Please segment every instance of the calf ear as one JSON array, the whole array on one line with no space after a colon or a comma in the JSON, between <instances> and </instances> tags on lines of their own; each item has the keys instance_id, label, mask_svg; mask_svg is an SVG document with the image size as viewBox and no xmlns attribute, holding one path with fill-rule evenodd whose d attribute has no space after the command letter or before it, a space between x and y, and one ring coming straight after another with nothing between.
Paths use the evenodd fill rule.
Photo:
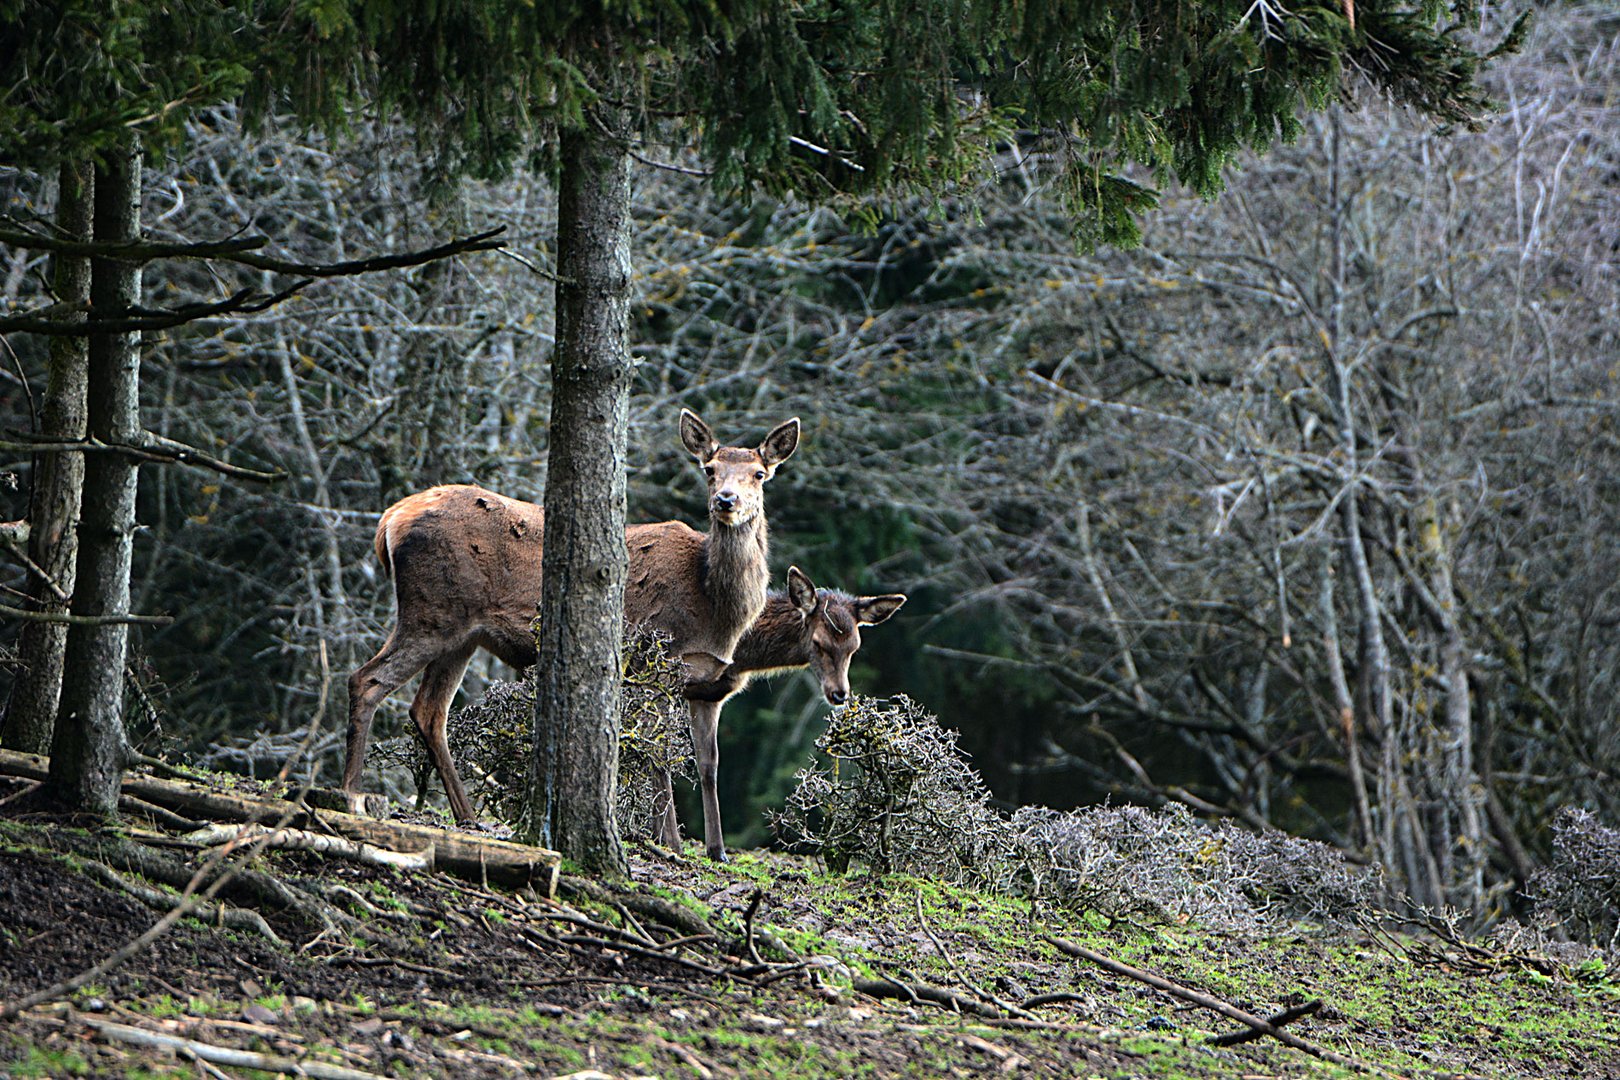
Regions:
<instances>
[{"instance_id":1,"label":"calf ear","mask_svg":"<svg viewBox=\"0 0 1620 1080\"><path fill-rule=\"evenodd\" d=\"M816 589L811 579L794 565L788 572L788 597L793 607L807 617L813 612L816 604Z\"/></svg>"},{"instance_id":2,"label":"calf ear","mask_svg":"<svg viewBox=\"0 0 1620 1080\"><path fill-rule=\"evenodd\" d=\"M788 459L797 447L800 435L800 420L796 417L777 426L766 436L758 451L764 463L773 468Z\"/></svg>"},{"instance_id":3,"label":"calf ear","mask_svg":"<svg viewBox=\"0 0 1620 1080\"><path fill-rule=\"evenodd\" d=\"M903 594L890 594L879 596L858 598L854 604L859 625L877 625L887 620L905 604L907 597Z\"/></svg>"},{"instance_id":4,"label":"calf ear","mask_svg":"<svg viewBox=\"0 0 1620 1080\"><path fill-rule=\"evenodd\" d=\"M715 439L710 428L692 411L682 408L680 416L679 433L683 446L702 463L708 462L718 448L718 443Z\"/></svg>"}]
</instances>

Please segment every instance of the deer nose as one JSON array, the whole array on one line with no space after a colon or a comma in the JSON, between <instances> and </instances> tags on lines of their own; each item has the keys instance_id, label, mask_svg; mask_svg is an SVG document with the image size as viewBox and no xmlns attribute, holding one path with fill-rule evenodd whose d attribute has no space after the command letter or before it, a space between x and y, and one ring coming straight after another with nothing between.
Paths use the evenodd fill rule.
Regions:
<instances>
[{"instance_id":1,"label":"deer nose","mask_svg":"<svg viewBox=\"0 0 1620 1080\"><path fill-rule=\"evenodd\" d=\"M738 499L734 492L727 490L722 490L713 496L713 501L716 508L725 511L731 510L736 506Z\"/></svg>"},{"instance_id":2,"label":"deer nose","mask_svg":"<svg viewBox=\"0 0 1620 1080\"><path fill-rule=\"evenodd\" d=\"M835 705L841 705L845 703L849 696L847 691L839 689L835 689L827 692L827 698L830 704Z\"/></svg>"}]
</instances>

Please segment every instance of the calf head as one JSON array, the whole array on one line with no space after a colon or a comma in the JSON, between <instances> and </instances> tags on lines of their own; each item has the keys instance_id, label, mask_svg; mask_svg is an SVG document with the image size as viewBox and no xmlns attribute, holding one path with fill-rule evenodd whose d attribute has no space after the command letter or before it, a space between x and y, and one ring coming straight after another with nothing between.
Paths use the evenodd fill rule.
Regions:
<instances>
[{"instance_id":1,"label":"calf head","mask_svg":"<svg viewBox=\"0 0 1620 1080\"><path fill-rule=\"evenodd\" d=\"M788 571L788 597L803 620L803 631L810 643L810 668L816 674L827 702L837 707L847 702L850 694L849 669L851 659L861 646L860 627L876 625L889 619L907 601L904 593L857 597L832 590L818 590L807 576L795 566Z\"/></svg>"}]
</instances>

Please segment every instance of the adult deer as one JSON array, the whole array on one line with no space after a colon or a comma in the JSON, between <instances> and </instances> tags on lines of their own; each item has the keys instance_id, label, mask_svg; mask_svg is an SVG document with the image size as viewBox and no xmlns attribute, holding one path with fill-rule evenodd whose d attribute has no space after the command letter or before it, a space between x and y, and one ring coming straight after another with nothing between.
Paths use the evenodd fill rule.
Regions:
<instances>
[{"instance_id":1,"label":"adult deer","mask_svg":"<svg viewBox=\"0 0 1620 1080\"><path fill-rule=\"evenodd\" d=\"M436 487L401 500L383 512L374 541L376 555L395 585L396 625L381 650L349 679L350 715L343 788L355 805L371 723L380 702L420 671L423 679L409 708L459 824L474 821L473 811L449 752L445 731L448 709L473 654L481 647L516 668L526 668L536 661L532 625L541 589L543 508L468 484ZM797 447L801 427L796 417L775 427L757 448L722 447L702 419L682 409L679 438L707 477L710 530L704 534L676 521L631 526L625 531L630 563L625 595L625 617L671 635L671 652L684 660L693 679L714 679L732 663L736 644L766 605L768 536L762 487Z\"/></svg>"},{"instance_id":2,"label":"adult deer","mask_svg":"<svg viewBox=\"0 0 1620 1080\"><path fill-rule=\"evenodd\" d=\"M703 800L706 847L711 858L724 859L723 837L715 784L718 757L717 734L720 713L725 701L745 688L753 676L809 666L818 678L826 701L833 706L845 704L850 692L848 673L851 659L861 645L860 627L881 624L898 611L908 598L902 594L856 597L837 590L818 590L809 577L796 567L789 568L787 592L770 592L761 615L739 641L731 664L710 679L692 678L683 690L691 711L691 726ZM666 776L666 808L659 830L659 842L679 848L679 830L673 804L673 791Z\"/></svg>"}]
</instances>

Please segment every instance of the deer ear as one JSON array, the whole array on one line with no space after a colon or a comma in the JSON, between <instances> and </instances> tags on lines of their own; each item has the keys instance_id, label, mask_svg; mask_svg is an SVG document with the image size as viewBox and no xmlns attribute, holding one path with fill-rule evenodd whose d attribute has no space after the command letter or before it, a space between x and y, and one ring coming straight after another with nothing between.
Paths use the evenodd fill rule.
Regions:
<instances>
[{"instance_id":1,"label":"deer ear","mask_svg":"<svg viewBox=\"0 0 1620 1080\"><path fill-rule=\"evenodd\" d=\"M813 612L816 604L816 590L812 580L794 565L788 572L788 596L792 606L807 617Z\"/></svg>"},{"instance_id":2,"label":"deer ear","mask_svg":"<svg viewBox=\"0 0 1620 1080\"><path fill-rule=\"evenodd\" d=\"M855 606L858 624L867 626L880 624L888 619L905 604L907 597L903 594L890 594L881 596L857 598Z\"/></svg>"},{"instance_id":3,"label":"deer ear","mask_svg":"<svg viewBox=\"0 0 1620 1080\"><path fill-rule=\"evenodd\" d=\"M683 408L680 415L679 431L682 445L702 463L708 462L718 448L718 443L715 439L711 430L696 414L687 409Z\"/></svg>"},{"instance_id":4,"label":"deer ear","mask_svg":"<svg viewBox=\"0 0 1620 1080\"><path fill-rule=\"evenodd\" d=\"M768 466L775 467L792 455L798 445L800 434L800 420L796 417L777 426L768 434L758 450L762 459Z\"/></svg>"}]
</instances>

